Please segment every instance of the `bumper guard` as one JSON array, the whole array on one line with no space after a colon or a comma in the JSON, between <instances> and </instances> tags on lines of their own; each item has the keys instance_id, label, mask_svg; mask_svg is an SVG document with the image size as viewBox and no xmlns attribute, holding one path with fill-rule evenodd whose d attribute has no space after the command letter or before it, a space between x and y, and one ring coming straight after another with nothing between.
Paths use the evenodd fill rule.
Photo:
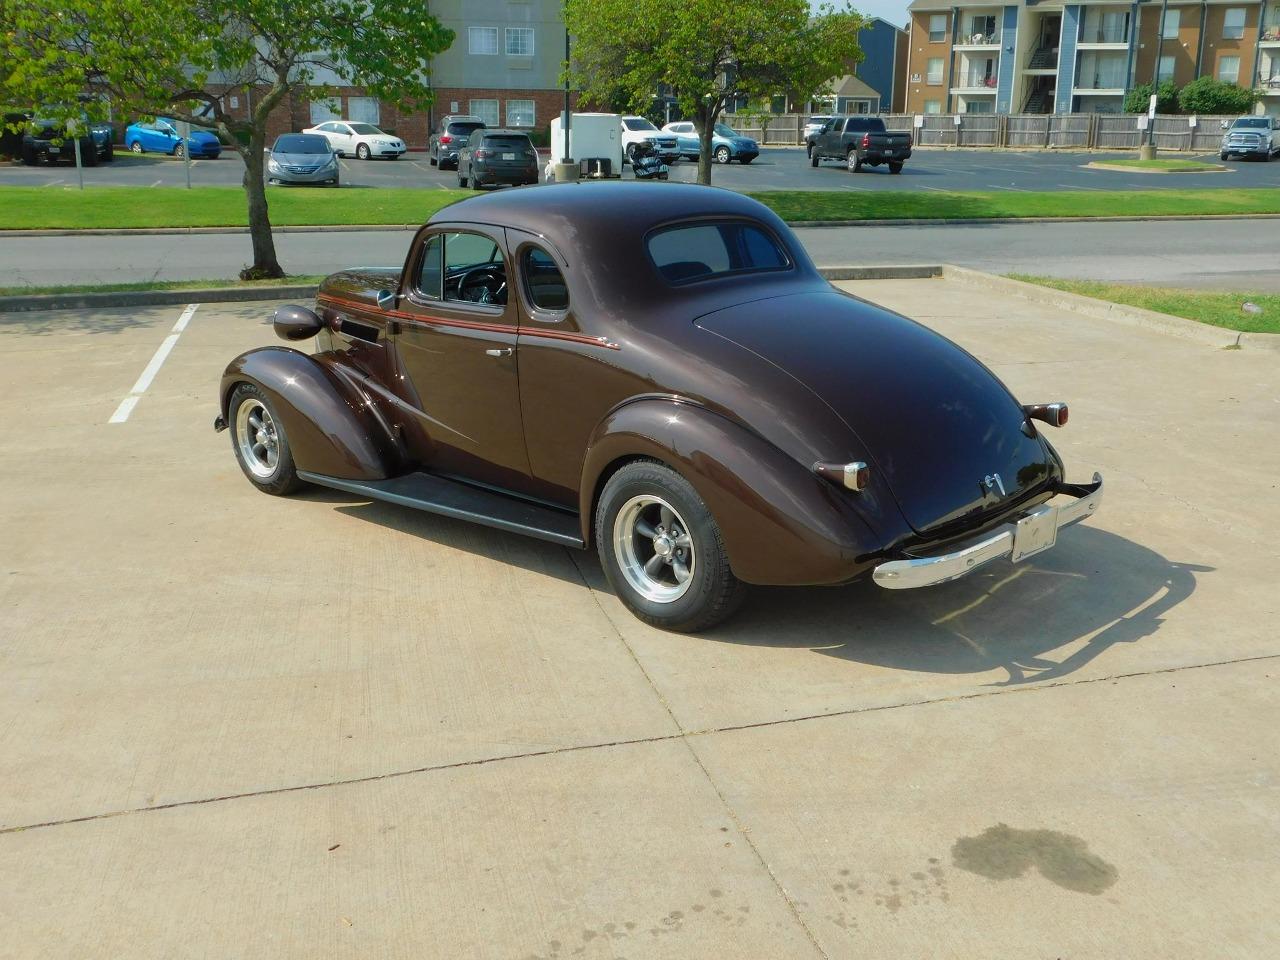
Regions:
<instances>
[{"instance_id":1,"label":"bumper guard","mask_svg":"<svg viewBox=\"0 0 1280 960\"><path fill-rule=\"evenodd\" d=\"M1076 497L1074 501L1061 505L1045 504L1028 511L1014 522L1005 524L995 533L948 553L935 556L894 560L875 566L872 579L881 586L890 589L908 589L934 585L956 579L997 558L1008 556L1014 562L1019 562L1054 546L1058 530L1084 519L1095 512L1102 499L1102 477L1095 472L1092 484L1064 484L1059 492Z\"/></svg>"}]
</instances>

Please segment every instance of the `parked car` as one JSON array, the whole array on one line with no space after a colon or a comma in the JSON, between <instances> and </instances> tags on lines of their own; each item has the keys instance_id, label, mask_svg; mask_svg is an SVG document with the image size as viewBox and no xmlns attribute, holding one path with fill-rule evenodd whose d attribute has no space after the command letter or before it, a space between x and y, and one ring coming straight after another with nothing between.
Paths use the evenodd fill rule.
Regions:
<instances>
[{"instance_id":1,"label":"parked car","mask_svg":"<svg viewBox=\"0 0 1280 960\"><path fill-rule=\"evenodd\" d=\"M473 132L458 156L458 186L479 190L485 185L525 185L539 183L538 155L527 133L502 129L482 128Z\"/></svg>"},{"instance_id":2,"label":"parked car","mask_svg":"<svg viewBox=\"0 0 1280 960\"><path fill-rule=\"evenodd\" d=\"M275 333L289 342L317 341L311 355L286 346L260 347L235 358L222 375L215 429L227 429L244 476L263 493L285 495L315 484L581 548L594 544L616 595L643 621L674 630L703 630L731 614L750 584L839 584L868 576L885 588L919 587L954 579L1002 556L1019 562L1053 545L1062 527L1088 517L1100 504L1103 482L1071 483L1042 429L1067 423L1065 403L1020 405L998 378L969 353L922 325L831 287L783 221L765 206L739 193L694 185L604 181L498 192L461 201L439 211L415 235L403 265L347 270L323 280L313 309L284 306L274 314Z\"/></svg>"},{"instance_id":3,"label":"parked car","mask_svg":"<svg viewBox=\"0 0 1280 960\"><path fill-rule=\"evenodd\" d=\"M440 122L437 131L428 138L428 158L430 163L444 169L450 166L457 170L458 164L458 154L461 146L467 142L474 131L485 127L485 122L478 117L467 115L446 115Z\"/></svg>"},{"instance_id":4,"label":"parked car","mask_svg":"<svg viewBox=\"0 0 1280 960\"><path fill-rule=\"evenodd\" d=\"M726 164L735 159L744 164L749 163L759 155L759 146L757 141L739 134L727 125L717 122L712 131L712 158L718 163ZM700 152L700 142L695 124L690 121L680 121L667 124L662 128L662 132L673 134L677 137L679 153L687 159L698 159Z\"/></svg>"},{"instance_id":5,"label":"parked car","mask_svg":"<svg viewBox=\"0 0 1280 960\"><path fill-rule=\"evenodd\" d=\"M828 115L813 115L805 122L802 133L802 139L806 146L806 151L808 155L812 154L813 141L827 123L835 117Z\"/></svg>"},{"instance_id":6,"label":"parked car","mask_svg":"<svg viewBox=\"0 0 1280 960\"><path fill-rule=\"evenodd\" d=\"M267 182L273 184L296 185L323 185L338 187L340 183L338 158L324 136L313 134L285 134L278 137L270 150L267 161Z\"/></svg>"},{"instance_id":7,"label":"parked car","mask_svg":"<svg viewBox=\"0 0 1280 960\"><path fill-rule=\"evenodd\" d=\"M317 134L325 137L334 151L341 157L354 156L361 160L368 160L376 157L397 159L407 151L403 140L386 133L373 124L343 120L336 120L323 123L303 130L304 134Z\"/></svg>"},{"instance_id":8,"label":"parked car","mask_svg":"<svg viewBox=\"0 0 1280 960\"><path fill-rule=\"evenodd\" d=\"M875 167L887 162L890 174L900 174L905 160L911 156L913 141L909 133L887 131L883 119L875 116L857 115L833 117L816 137L809 155L812 167L817 167L822 160L837 159L843 161L850 172L859 172L864 165Z\"/></svg>"},{"instance_id":9,"label":"parked car","mask_svg":"<svg viewBox=\"0 0 1280 960\"><path fill-rule=\"evenodd\" d=\"M124 140L125 146L133 153L155 152L181 157L186 149L192 158L216 158L220 155L222 147L216 135L208 131L195 128L191 129L185 143L179 133L177 121L158 116L154 122L138 121L126 128Z\"/></svg>"},{"instance_id":10,"label":"parked car","mask_svg":"<svg viewBox=\"0 0 1280 960\"><path fill-rule=\"evenodd\" d=\"M1220 149L1220 157L1224 162L1233 156L1256 157L1269 162L1280 150L1280 118L1273 116L1255 116L1243 116L1235 120L1222 137Z\"/></svg>"},{"instance_id":11,"label":"parked car","mask_svg":"<svg viewBox=\"0 0 1280 960\"><path fill-rule=\"evenodd\" d=\"M624 163L629 163L635 144L642 140L651 141L659 157L663 162L672 163L680 158L677 136L659 130L652 122L641 116L620 116L622 144Z\"/></svg>"},{"instance_id":12,"label":"parked car","mask_svg":"<svg viewBox=\"0 0 1280 960\"><path fill-rule=\"evenodd\" d=\"M21 148L22 163L35 166L41 159L51 162L62 160L75 164L75 143L78 138L80 146L80 162L86 166L94 166L100 162L109 162L114 159L113 130L110 124L91 122L85 114L81 115L75 131L69 132L64 121L41 117L37 114L30 122L22 137ZM79 136L72 136L71 132L76 132Z\"/></svg>"}]
</instances>

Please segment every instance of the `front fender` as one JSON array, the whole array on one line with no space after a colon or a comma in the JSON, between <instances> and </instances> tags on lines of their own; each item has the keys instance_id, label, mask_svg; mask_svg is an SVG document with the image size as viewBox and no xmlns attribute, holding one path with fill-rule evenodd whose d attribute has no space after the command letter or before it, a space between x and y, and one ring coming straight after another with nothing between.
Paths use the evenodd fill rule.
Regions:
<instances>
[{"instance_id":1,"label":"front fender","mask_svg":"<svg viewBox=\"0 0 1280 960\"><path fill-rule=\"evenodd\" d=\"M253 383L266 394L284 429L298 470L346 479L386 479L396 459L396 445L374 409L372 398L363 395L357 386L337 374L317 358L289 348L272 346L255 349L237 357L228 366L221 380L220 403L223 420L230 423L230 393L239 382Z\"/></svg>"},{"instance_id":2,"label":"front fender","mask_svg":"<svg viewBox=\"0 0 1280 960\"><path fill-rule=\"evenodd\" d=\"M580 497L584 541L591 543L594 511L599 491L615 464L628 459L649 458L663 462L689 481L717 520L735 576L749 583L785 585L844 583L867 570L885 543L846 499L848 495L749 430L705 408L676 399L637 399L613 410L594 431L585 458Z\"/></svg>"}]
</instances>

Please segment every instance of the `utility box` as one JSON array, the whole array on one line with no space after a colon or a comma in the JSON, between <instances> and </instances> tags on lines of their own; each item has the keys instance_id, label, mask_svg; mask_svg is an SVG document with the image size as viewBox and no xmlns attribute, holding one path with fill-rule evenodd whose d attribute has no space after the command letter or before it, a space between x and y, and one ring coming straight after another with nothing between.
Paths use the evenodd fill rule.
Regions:
<instances>
[{"instance_id":1,"label":"utility box","mask_svg":"<svg viewBox=\"0 0 1280 960\"><path fill-rule=\"evenodd\" d=\"M607 168L616 177L622 168L621 115L609 113L573 113L570 126L568 150L566 152L561 115L552 119L550 125L550 159L555 163L567 156L580 163L585 160L608 160ZM596 164L592 169L599 169L606 165Z\"/></svg>"}]
</instances>

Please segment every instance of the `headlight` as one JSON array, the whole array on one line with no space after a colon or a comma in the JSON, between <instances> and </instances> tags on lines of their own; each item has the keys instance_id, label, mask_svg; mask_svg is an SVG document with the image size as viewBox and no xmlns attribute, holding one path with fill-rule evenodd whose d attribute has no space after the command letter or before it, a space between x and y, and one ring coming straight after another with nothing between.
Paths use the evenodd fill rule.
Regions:
<instances>
[{"instance_id":1,"label":"headlight","mask_svg":"<svg viewBox=\"0 0 1280 960\"><path fill-rule=\"evenodd\" d=\"M269 159L267 164L269 172L279 172L281 168L279 163L274 159Z\"/></svg>"}]
</instances>

